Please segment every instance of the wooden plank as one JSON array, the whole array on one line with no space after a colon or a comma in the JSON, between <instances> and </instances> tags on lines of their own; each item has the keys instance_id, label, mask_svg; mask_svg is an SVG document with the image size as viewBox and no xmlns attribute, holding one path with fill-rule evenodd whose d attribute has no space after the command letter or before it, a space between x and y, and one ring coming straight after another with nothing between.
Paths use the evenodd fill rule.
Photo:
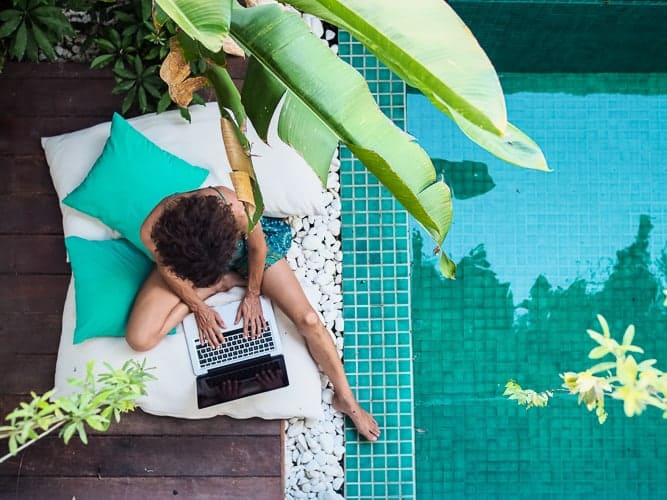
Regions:
<instances>
[{"instance_id":1,"label":"wooden plank","mask_svg":"<svg viewBox=\"0 0 667 500\"><path fill-rule=\"evenodd\" d=\"M277 435L281 433L282 427L282 420L264 420L259 418L237 419L225 416L220 416L204 419L184 419L153 415L147 414L139 409L134 412L123 414L119 423L112 423L108 430L102 433L88 429L91 435L152 435L161 436L165 435L182 436L224 436ZM21 395L0 395L0 416L5 415L19 406L20 402L28 402L32 398L27 394ZM4 445L0 444L0 448Z\"/></svg>"},{"instance_id":2,"label":"wooden plank","mask_svg":"<svg viewBox=\"0 0 667 500\"><path fill-rule=\"evenodd\" d=\"M57 197L54 191L52 194L29 194L25 193L19 194L0 195L0 234L62 234L62 217Z\"/></svg>"},{"instance_id":3,"label":"wooden plank","mask_svg":"<svg viewBox=\"0 0 667 500\"><path fill-rule=\"evenodd\" d=\"M12 85L11 80L23 80L33 78L37 79L66 78L78 80L81 79L112 78L112 72L108 68L100 69L90 69L87 64L70 62L49 63L7 62L0 77L0 89L2 85ZM246 63L246 59L239 57L235 57L227 56L227 69L233 79L243 79L245 73Z\"/></svg>"},{"instance_id":4,"label":"wooden plank","mask_svg":"<svg viewBox=\"0 0 667 500\"><path fill-rule=\"evenodd\" d=\"M0 155L0 195L24 193L54 193L54 189L47 164L44 156L41 152L37 155L18 156L4 155Z\"/></svg>"},{"instance_id":5,"label":"wooden plank","mask_svg":"<svg viewBox=\"0 0 667 500\"><path fill-rule=\"evenodd\" d=\"M284 490L279 477L186 477L88 478L62 477L64 478L18 477L0 476L0 492L5 492L6 498L0 493L1 498L28 500L42 500L46 498L70 499L125 500L168 498L176 498L204 500L284 500Z\"/></svg>"},{"instance_id":6,"label":"wooden plank","mask_svg":"<svg viewBox=\"0 0 667 500\"><path fill-rule=\"evenodd\" d=\"M113 78L112 73L110 69L90 69L88 64L69 62L65 63L61 62L53 63L8 62L0 76L0 88L11 85L13 86L28 79L34 79L43 80L64 78L78 80L86 80L98 78ZM50 83L46 82L45 87L50 87Z\"/></svg>"},{"instance_id":7,"label":"wooden plank","mask_svg":"<svg viewBox=\"0 0 667 500\"><path fill-rule=\"evenodd\" d=\"M53 136L93 126L99 123L107 121L111 118L108 113L97 113L86 116L79 116L59 117L55 116L29 117L15 117L2 113L0 117L0 129L2 133L0 137L0 155L33 155L37 156L43 154L40 141L41 137Z\"/></svg>"},{"instance_id":8,"label":"wooden plank","mask_svg":"<svg viewBox=\"0 0 667 500\"><path fill-rule=\"evenodd\" d=\"M0 314L0 343L3 347L4 352L27 354L55 354L58 348L62 322L62 314L44 313L25 313L9 312Z\"/></svg>"},{"instance_id":9,"label":"wooden plank","mask_svg":"<svg viewBox=\"0 0 667 500\"><path fill-rule=\"evenodd\" d=\"M70 279L70 275L0 275L0 313L35 313L62 314L65 296Z\"/></svg>"},{"instance_id":10,"label":"wooden plank","mask_svg":"<svg viewBox=\"0 0 667 500\"><path fill-rule=\"evenodd\" d=\"M0 274L10 273L25 274L70 274L70 267L66 260L66 254L63 235L38 235L0 235Z\"/></svg>"},{"instance_id":11,"label":"wooden plank","mask_svg":"<svg viewBox=\"0 0 667 500\"><path fill-rule=\"evenodd\" d=\"M36 443L17 456L0 465L0 475L16 476L20 470L21 476L65 476L94 477L191 476L239 477L246 476L280 476L282 472L282 455L281 436L102 436L90 436L89 445L84 445L74 437L66 447L59 438L49 436Z\"/></svg>"},{"instance_id":12,"label":"wooden plank","mask_svg":"<svg viewBox=\"0 0 667 500\"><path fill-rule=\"evenodd\" d=\"M56 354L32 354L8 352L3 349L0 353L0 366L2 366L2 375L0 379L0 394L7 395L24 395L32 391L39 393L45 392L53 388L56 362Z\"/></svg>"},{"instance_id":13,"label":"wooden plank","mask_svg":"<svg viewBox=\"0 0 667 500\"><path fill-rule=\"evenodd\" d=\"M4 93L3 103L5 107L3 111L15 117L75 116L79 117L88 115L97 116L104 114L110 118L113 112L121 108L122 96L111 94L115 84L113 77L109 74L103 73L97 78L76 79L66 78L53 78L48 81L48 92L44 91L45 83L43 79L34 78L10 81L14 84L0 84L0 91Z\"/></svg>"}]
</instances>

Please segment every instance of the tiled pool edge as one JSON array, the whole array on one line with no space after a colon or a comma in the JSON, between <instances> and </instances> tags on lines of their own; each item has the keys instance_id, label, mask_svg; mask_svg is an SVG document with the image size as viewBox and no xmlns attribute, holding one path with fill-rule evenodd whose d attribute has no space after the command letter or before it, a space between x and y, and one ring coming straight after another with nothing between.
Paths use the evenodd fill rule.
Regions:
<instances>
[{"instance_id":1,"label":"tiled pool edge","mask_svg":"<svg viewBox=\"0 0 667 500\"><path fill-rule=\"evenodd\" d=\"M409 252L410 238L408 214L346 148L341 148L341 184L343 269L344 362L352 387L362 404L372 412L380 424L383 434L379 442L372 444L358 437L354 429L346 428L345 483L345 498L349 500L367 498L379 499L390 498L410 499L415 497L415 477L410 300L410 265ZM401 128L405 129L405 84L342 30L339 34L339 56L361 72L384 112Z\"/></svg>"}]
</instances>

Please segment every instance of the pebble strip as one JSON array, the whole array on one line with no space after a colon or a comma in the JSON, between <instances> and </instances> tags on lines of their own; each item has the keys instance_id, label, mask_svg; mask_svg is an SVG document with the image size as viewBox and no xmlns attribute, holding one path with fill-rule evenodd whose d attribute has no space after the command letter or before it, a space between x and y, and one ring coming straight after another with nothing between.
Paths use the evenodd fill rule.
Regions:
<instances>
[{"instance_id":1,"label":"pebble strip","mask_svg":"<svg viewBox=\"0 0 667 500\"><path fill-rule=\"evenodd\" d=\"M296 274L313 306L321 313L326 327L333 335L338 353L342 358L343 340L343 327L341 277L342 255L340 237L341 224L340 219L341 206L339 194L339 161L336 157L332 163L325 193L326 216L292 217L290 221L294 236L294 242L286 258ZM289 420L286 427L285 472L286 500L313 498L325 500L343 499L337 492L343 488L344 472L341 464L345 450L344 441L344 416L332 407L333 391L327 377L321 373L323 417L319 420L294 418Z\"/></svg>"},{"instance_id":2,"label":"pebble strip","mask_svg":"<svg viewBox=\"0 0 667 500\"><path fill-rule=\"evenodd\" d=\"M313 306L319 309L326 327L333 335L338 354L342 358L344 324L342 310L342 255L340 238L341 228L341 212L339 172L340 162L336 156L332 162L328 178L324 201L327 215L290 219L294 237L294 242L287 256L287 260L299 279ZM344 480L343 457L345 452L344 439L344 417L331 404L334 393L327 377L321 374L323 416L320 420L294 418L289 420L286 427L285 472L285 500L300 499L341 500ZM338 52L336 33L314 16L303 14L303 18L313 33L329 46L334 53Z\"/></svg>"}]
</instances>

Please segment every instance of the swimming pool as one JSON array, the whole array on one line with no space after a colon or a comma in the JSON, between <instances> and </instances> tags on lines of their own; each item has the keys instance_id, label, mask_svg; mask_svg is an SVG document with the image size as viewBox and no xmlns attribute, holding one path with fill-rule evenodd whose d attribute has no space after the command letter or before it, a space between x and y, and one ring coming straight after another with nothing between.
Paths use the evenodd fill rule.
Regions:
<instances>
[{"instance_id":1,"label":"swimming pool","mask_svg":"<svg viewBox=\"0 0 667 500\"><path fill-rule=\"evenodd\" d=\"M413 93L344 34L340 34L340 54L364 74L385 113L416 137L433 158L454 191L454 223L444 247L460 266L457 281L442 280L434 267L433 247L390 195L343 150L342 155L343 278L346 368L361 399L378 417L385 430L383 443L372 445L357 441L353 432L346 434L346 498L573 498L594 495L610 498L659 498L667 489L667 433L657 410L628 420L619 404L609 403L609 420L603 425L566 395L558 395L548 408L525 411L501 396L504 383L511 377L539 390L560 386L559 373L587 368L587 353L593 346L584 330L596 326L595 313L605 314L616 336L631 322L637 326L636 342L664 368L667 364L667 315L659 293L667 282L667 201L660 188L667 184L667 79L664 58L655 61L655 72L647 73L653 54L632 58L633 38L625 32L618 44L629 49L585 58L587 31L571 39L579 44L576 57L564 58L562 50L545 62L545 54L558 45L543 43L519 59L510 55L494 58L505 92L510 120L540 143L554 172L548 174L520 169L499 161L470 142L420 95ZM601 27L615 18L597 2L495 2L478 23L468 22L485 49L499 39L503 20L531 4L539 4L531 15L562 23L561 8L580 8L579 27L594 14ZM615 15L634 13L634 23L644 23L646 50L655 50L650 28L658 13L666 20L664 2L604 2L619 5ZM479 9L480 2L460 1L451 4L469 13ZM637 5L660 6L660 10L637 10ZM598 42L609 35L598 29ZM412 261L405 259L405 248L410 248ZM527 34L521 48L526 49L531 39Z\"/></svg>"}]
</instances>

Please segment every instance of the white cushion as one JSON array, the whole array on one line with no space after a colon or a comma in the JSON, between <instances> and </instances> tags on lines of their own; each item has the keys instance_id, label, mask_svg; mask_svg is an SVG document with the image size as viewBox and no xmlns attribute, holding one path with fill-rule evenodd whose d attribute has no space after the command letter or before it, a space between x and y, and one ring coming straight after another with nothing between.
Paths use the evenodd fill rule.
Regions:
<instances>
[{"instance_id":1,"label":"white cushion","mask_svg":"<svg viewBox=\"0 0 667 500\"><path fill-rule=\"evenodd\" d=\"M279 309L275 310L282 337L287 370L290 383L288 387L200 410L196 403L195 381L182 331L168 337L146 354L132 351L123 338L97 337L73 346L73 336L76 319L74 287L70 282L63 314L62 332L55 375L55 386L60 394L70 394L74 389L66 382L69 377L84 375L87 361L96 360L96 371L105 371L102 362L107 361L117 368L127 359L147 359L147 365L156 367L157 380L148 384L148 395L138 399L138 406L148 413L186 418L206 418L216 415L227 415L238 418L284 418L299 417L320 418L322 414L319 371L294 326ZM218 107L214 104L192 107L192 123L188 124L177 111L146 115L129 120L136 128L159 146L195 165L209 169L211 173L202 185L231 185L228 173L230 169L220 135ZM267 215L278 217L292 215L304 216L324 213L321 183L311 169L291 148L276 140L274 123L269 137L273 147L265 145L251 128L248 132L256 156L253 160L264 196ZM110 121L82 130L42 140L55 189L60 201L81 183L100 154L109 135ZM115 238L119 235L101 222L61 203L64 235L95 239ZM225 294L218 294L206 302L218 304L240 298L242 291L237 288Z\"/></svg>"},{"instance_id":2,"label":"white cushion","mask_svg":"<svg viewBox=\"0 0 667 500\"><path fill-rule=\"evenodd\" d=\"M264 199L266 215L275 217L321 215L325 213L322 195L324 188L314 172L297 152L280 140L277 135L277 112L269 130L269 146L260 139L250 123L247 135L252 144L253 162ZM181 118L179 111L170 111L159 114L152 113L128 120L136 129L162 148L194 165L208 169L212 173L201 186L216 185L233 186L228 174L231 170L221 136L219 119L220 113L216 103L209 103L204 106L191 107L192 124ZM82 182L101 153L110 131L110 121L89 128L57 136L42 138L42 144L58 198L62 200ZM89 239L106 239L119 236L101 222L69 207L61 205L65 236L74 235Z\"/></svg>"},{"instance_id":3,"label":"white cushion","mask_svg":"<svg viewBox=\"0 0 667 500\"><path fill-rule=\"evenodd\" d=\"M147 384L147 395L137 399L137 406L148 413L189 419L208 418L218 415L228 415L235 418L259 417L268 419L300 417L319 419L322 415L319 371L308 352L303 339L291 322L278 308L274 309L281 337L290 386L203 409L197 409L195 380L181 325L175 335L169 335L154 348L147 352L139 353L132 350L123 338L111 337L99 337L90 339L80 344L73 345L73 335L75 324L75 296L73 282L70 282L63 314L62 334L59 348L54 385L58 395L67 395L77 390L66 382L70 377L82 377L86 372L86 365L89 360L96 360L95 373L107 371L102 362L106 361L117 369L128 359L147 360L147 366L156 368L150 372L158 378ZM235 287L228 292L211 297L206 303L217 305L242 298L243 290Z\"/></svg>"}]
</instances>

